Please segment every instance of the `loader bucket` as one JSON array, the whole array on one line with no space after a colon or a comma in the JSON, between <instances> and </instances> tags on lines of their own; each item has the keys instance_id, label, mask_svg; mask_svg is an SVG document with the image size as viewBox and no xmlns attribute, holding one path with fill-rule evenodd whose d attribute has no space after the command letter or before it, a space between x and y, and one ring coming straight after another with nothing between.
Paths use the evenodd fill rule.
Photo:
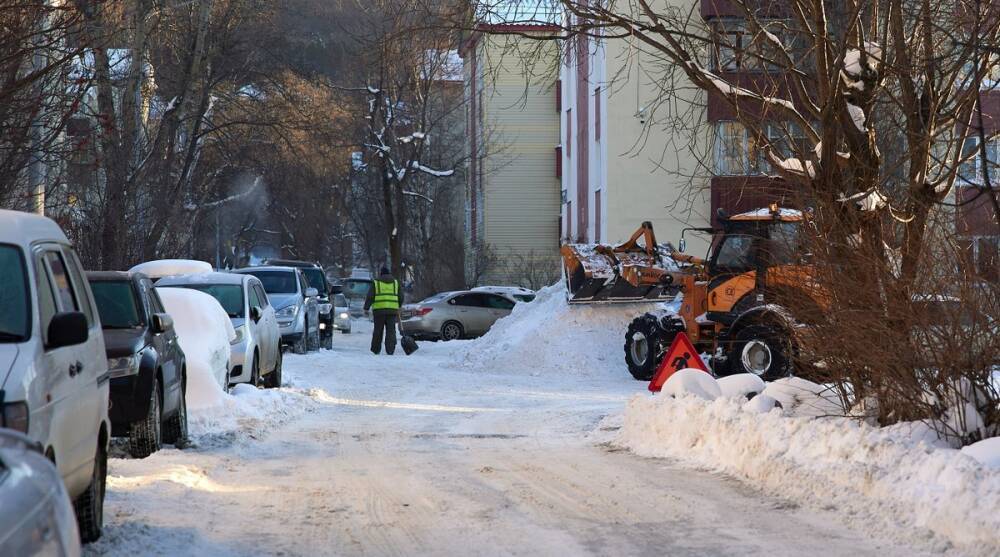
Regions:
<instances>
[{"instance_id":1,"label":"loader bucket","mask_svg":"<svg viewBox=\"0 0 1000 557\"><path fill-rule=\"evenodd\" d=\"M639 251L614 251L621 248L588 244L565 244L561 249L569 299L570 303L627 303L671 300L678 292L680 287L658 278L665 275L655 256Z\"/></svg>"}]
</instances>

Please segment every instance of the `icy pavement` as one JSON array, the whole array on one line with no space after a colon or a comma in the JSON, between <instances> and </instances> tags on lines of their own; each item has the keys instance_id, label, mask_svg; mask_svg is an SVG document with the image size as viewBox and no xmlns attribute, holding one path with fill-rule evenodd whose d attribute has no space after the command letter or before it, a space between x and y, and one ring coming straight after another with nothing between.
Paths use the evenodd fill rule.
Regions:
<instances>
[{"instance_id":1,"label":"icy pavement","mask_svg":"<svg viewBox=\"0 0 1000 557\"><path fill-rule=\"evenodd\" d=\"M668 461L643 458L610 448L591 433L605 415L621 413L629 396L646 388L625 374L549 374L497 364L493 370L453 365L453 354L470 343L422 343L417 354L375 357L367 351L367 333L335 337L335 350L306 356L285 356L286 387L277 393L250 395L264 411L239 416L220 431L198 436L196 449L166 449L144 460L111 460L104 537L86 550L88 555L482 555L509 554L546 555L914 555L914 551L850 530L835 513L802 508L758 493L720 475L678 467Z\"/></svg>"}]
</instances>

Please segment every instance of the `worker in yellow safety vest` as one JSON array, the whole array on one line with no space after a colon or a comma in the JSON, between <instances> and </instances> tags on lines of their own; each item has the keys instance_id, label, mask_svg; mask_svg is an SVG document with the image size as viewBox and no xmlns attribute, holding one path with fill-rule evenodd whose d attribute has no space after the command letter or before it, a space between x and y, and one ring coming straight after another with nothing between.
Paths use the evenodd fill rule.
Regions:
<instances>
[{"instance_id":1,"label":"worker in yellow safety vest","mask_svg":"<svg viewBox=\"0 0 1000 557\"><path fill-rule=\"evenodd\" d=\"M378 279L374 281L368 293L365 305L366 310L371 309L373 314L374 326L371 344L371 351L376 355L380 353L384 332L386 354L393 355L396 345L396 323L403 300L403 295L399 283L386 267L382 267Z\"/></svg>"}]
</instances>

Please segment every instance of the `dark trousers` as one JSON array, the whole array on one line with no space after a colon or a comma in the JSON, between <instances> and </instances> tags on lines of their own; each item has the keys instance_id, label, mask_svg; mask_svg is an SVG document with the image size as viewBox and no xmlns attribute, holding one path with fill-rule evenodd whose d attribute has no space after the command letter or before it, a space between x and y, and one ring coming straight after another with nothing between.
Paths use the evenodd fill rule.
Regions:
<instances>
[{"instance_id":1,"label":"dark trousers","mask_svg":"<svg viewBox=\"0 0 1000 557\"><path fill-rule=\"evenodd\" d=\"M371 344L371 351L376 354L380 353L383 336L383 331L385 336L385 347L387 355L393 355L396 345L396 327L397 313L393 310L386 311L382 310L373 311L374 327Z\"/></svg>"}]
</instances>

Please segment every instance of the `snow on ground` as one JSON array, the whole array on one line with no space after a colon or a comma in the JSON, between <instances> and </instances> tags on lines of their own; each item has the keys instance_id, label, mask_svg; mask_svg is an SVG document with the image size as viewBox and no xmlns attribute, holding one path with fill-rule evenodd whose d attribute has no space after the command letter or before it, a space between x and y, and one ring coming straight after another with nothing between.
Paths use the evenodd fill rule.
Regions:
<instances>
[{"instance_id":1,"label":"snow on ground","mask_svg":"<svg viewBox=\"0 0 1000 557\"><path fill-rule=\"evenodd\" d=\"M991 469L966 453L976 453L975 449L960 451L945 447L928 427L921 424L904 424L880 429L847 418L790 417L777 408L761 414L741 397L720 397L710 401L697 394L683 394L677 397L638 395L629 402L616 444L641 456L665 457L706 469L727 473L767 492L812 507L834 509L873 532L911 542L917 535L943 548L951 544L963 552L996 555L1000 550L1000 514L1000 469ZM764 393L787 394L788 387L772 390L773 382ZM984 460L993 451L983 448Z\"/></svg>"},{"instance_id":2,"label":"snow on ground","mask_svg":"<svg viewBox=\"0 0 1000 557\"><path fill-rule=\"evenodd\" d=\"M250 386L235 389L233 399L259 411L252 419L238 420L227 438L200 433L192 450L165 449L144 460L111 459L104 538L86 549L87 555L403 555L723 555L915 555L914 549L845 528L835 512L806 509L751 491L722 476L677 466L668 461L640 458L594 441L614 433L613 426L597 427L603 417L620 413L629 396L646 389L620 369L612 375L620 346L597 374L563 373L564 367L534 375L540 364L515 354L478 367L465 365L469 347L484 342L423 343L415 355L373 356L368 351L370 323L355 323L355 334L335 337L335 350L304 356L286 355L283 389L255 392ZM232 423L204 427L233 428Z\"/></svg>"},{"instance_id":3,"label":"snow on ground","mask_svg":"<svg viewBox=\"0 0 1000 557\"><path fill-rule=\"evenodd\" d=\"M632 304L570 305L566 300L566 290L562 282L539 290L534 302L517 304L510 315L498 321L487 335L467 343L455 354L457 365L471 369L499 369L514 373L527 373L535 376L568 373L575 376L612 377L619 381L628 377L627 371L623 377L623 354L624 336L629 323L638 315L657 308L658 304Z\"/></svg>"}]
</instances>

